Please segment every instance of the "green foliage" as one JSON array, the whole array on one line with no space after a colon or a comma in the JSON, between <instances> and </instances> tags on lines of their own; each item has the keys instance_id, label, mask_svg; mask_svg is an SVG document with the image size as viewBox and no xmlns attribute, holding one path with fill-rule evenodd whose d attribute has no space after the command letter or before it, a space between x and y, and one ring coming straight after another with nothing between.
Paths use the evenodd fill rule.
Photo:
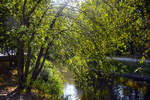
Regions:
<instances>
[{"instance_id":1,"label":"green foliage","mask_svg":"<svg viewBox=\"0 0 150 100\"><path fill-rule=\"evenodd\" d=\"M120 63L114 64L110 62L106 59L106 56L110 56L127 55L125 56L134 55L142 55L146 50L148 53L146 46L148 39L145 38L145 31L148 38L149 34L145 30L149 31L148 26L146 29L147 24L146 23L147 19L144 6L145 4L144 0L128 0L130 1L124 0L119 1L115 0L87 0L87 2L81 5L81 12L75 16L77 17L73 21L71 29L76 31L72 32L74 38L71 40L67 39L67 41L69 48L65 48L70 58L67 62L70 66L69 67L73 72L79 86L84 89L92 92L96 91L97 87L94 87L95 83L93 82L100 79L97 78L103 77L104 79L109 81L109 74L114 73L125 73L129 72L134 73L135 69L135 65L133 64L134 67L129 68L128 66ZM65 43L65 47L67 47L66 45ZM76 40L77 42L73 41ZM73 56L70 55L73 54Z\"/></svg>"},{"instance_id":2,"label":"green foliage","mask_svg":"<svg viewBox=\"0 0 150 100\"><path fill-rule=\"evenodd\" d=\"M60 100L60 96L62 95L62 89L63 83L60 77L60 75L58 71L54 66L53 68L51 67L49 68L47 68L43 69L43 70L40 75L38 79L38 80L35 81L33 85L33 88L37 89L42 92L41 96L42 95L46 94L51 95L50 98L51 99L56 100ZM47 79L44 78L48 77L47 78Z\"/></svg>"},{"instance_id":3,"label":"green foliage","mask_svg":"<svg viewBox=\"0 0 150 100\"><path fill-rule=\"evenodd\" d=\"M27 0L25 8L24 7L25 0L10 0L7 2L3 2L0 6L0 13L1 11L0 17L7 22L6 26L0 27L0 31L4 34L0 39L4 40L0 44L10 48L11 46L15 48L19 45L20 41L23 42L24 50L23 52L28 52L30 46L31 48L31 63L29 68L31 72L28 76L26 85L30 84L33 70L37 70L34 67L39 56L41 47L43 48L43 52L42 56L40 60L39 67L42 62L45 55L46 49L49 45L48 55L47 53L46 58L52 62L45 61L44 67L45 67L41 73L39 79L35 81L33 87L38 88L45 93L50 93L55 99L59 99L56 97L61 94L62 83L60 79L57 71L53 66L68 66L71 71L74 72L74 76L77 81L78 85L86 91L86 90L91 93L95 92L97 96L98 95L103 94L107 94L108 91L97 91L97 87L100 88L96 83L98 80L102 85L104 80L107 85L109 80L110 82L109 75L112 73L116 73L135 72L136 68L135 67L129 68L123 64L114 62L109 62L106 58L106 56L131 55L144 55L142 61L144 61L146 56L150 52L149 43L150 39L149 20L149 7L145 5L147 2L143 0L88 0L80 6L79 5L80 11L70 11L65 8L63 12L57 18L56 13L60 7L52 7L51 0L42 0L38 5L36 0ZM10 15L10 18L6 19L4 17ZM26 62L28 57L24 57ZM8 10L8 11L5 15L5 11ZM3 24L0 20L0 25ZM34 9L35 5L38 6ZM54 27L50 27L51 24ZM43 17L44 12L45 16ZM7 20L10 19L11 21Z\"/></svg>"}]
</instances>

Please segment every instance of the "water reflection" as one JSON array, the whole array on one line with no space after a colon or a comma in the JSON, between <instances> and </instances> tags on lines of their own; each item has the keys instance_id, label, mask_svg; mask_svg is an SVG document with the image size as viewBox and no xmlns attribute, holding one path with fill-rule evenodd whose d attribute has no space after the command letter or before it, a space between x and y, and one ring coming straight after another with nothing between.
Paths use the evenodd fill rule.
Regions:
<instances>
[{"instance_id":1,"label":"water reflection","mask_svg":"<svg viewBox=\"0 0 150 100\"><path fill-rule=\"evenodd\" d=\"M142 89L135 91L137 90L132 89L122 85L118 85L117 87L114 87L114 94L116 95L117 99L118 100L144 100L144 96L143 91Z\"/></svg>"},{"instance_id":2,"label":"water reflection","mask_svg":"<svg viewBox=\"0 0 150 100\"><path fill-rule=\"evenodd\" d=\"M75 82L73 77L73 73L70 71L63 71L63 73L62 73L64 77L65 82L64 80L63 91L63 100L80 100L80 94L77 88L76 87Z\"/></svg>"},{"instance_id":3,"label":"water reflection","mask_svg":"<svg viewBox=\"0 0 150 100\"><path fill-rule=\"evenodd\" d=\"M78 92L76 88L73 84L65 83L63 88L63 92L64 92L63 96L65 100L80 100L78 94Z\"/></svg>"},{"instance_id":4,"label":"water reflection","mask_svg":"<svg viewBox=\"0 0 150 100\"><path fill-rule=\"evenodd\" d=\"M124 95L123 94L123 86L121 85L116 86L118 87L114 87L114 93L117 97L117 100L121 100L122 99Z\"/></svg>"},{"instance_id":5,"label":"water reflection","mask_svg":"<svg viewBox=\"0 0 150 100\"><path fill-rule=\"evenodd\" d=\"M144 92L142 87L144 86L144 83L143 86L141 84L140 87L134 87L139 85L134 85L139 83L137 82L138 83L131 81L133 82L129 81L131 82L127 82L123 84L120 84L112 86L112 90L111 92L111 88L110 91L108 90L108 94L107 95L107 91L106 89L108 89L110 88L106 88L105 89L105 90L102 91L104 92L100 91L102 93L98 95L92 95L95 96L95 99L91 99L94 100L145 100L144 97ZM76 87L72 73L69 71L65 71L67 72L63 72L63 75L65 80L63 88L63 100L81 100L82 97L83 100L92 100L88 98L90 97L84 97L84 96L88 96L83 94L87 94L82 91L82 92L77 89ZM132 86L128 86L127 83L131 83L130 84L128 84ZM101 99L99 98L103 97L105 98ZM146 99L146 100L150 100L150 99ZM99 88L97 89L100 90ZM89 96L91 97L93 96ZM100 99L97 99L98 98Z\"/></svg>"}]
</instances>

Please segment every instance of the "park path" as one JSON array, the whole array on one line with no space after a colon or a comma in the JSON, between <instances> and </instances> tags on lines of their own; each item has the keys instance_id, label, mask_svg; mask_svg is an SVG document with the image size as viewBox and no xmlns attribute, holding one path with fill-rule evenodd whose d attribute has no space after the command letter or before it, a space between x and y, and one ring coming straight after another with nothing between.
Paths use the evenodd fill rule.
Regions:
<instances>
[{"instance_id":1,"label":"park path","mask_svg":"<svg viewBox=\"0 0 150 100\"><path fill-rule=\"evenodd\" d=\"M110 59L118 61L133 62L139 62L143 60L141 59L132 58L124 57L106 57L106 59ZM150 63L150 60L144 60L145 63Z\"/></svg>"}]
</instances>

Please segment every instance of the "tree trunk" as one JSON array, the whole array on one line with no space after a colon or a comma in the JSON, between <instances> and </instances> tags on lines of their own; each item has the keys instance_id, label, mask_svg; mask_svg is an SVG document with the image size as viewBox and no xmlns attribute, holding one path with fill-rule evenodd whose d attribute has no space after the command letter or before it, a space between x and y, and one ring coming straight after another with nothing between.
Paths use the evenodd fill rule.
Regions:
<instances>
[{"instance_id":1,"label":"tree trunk","mask_svg":"<svg viewBox=\"0 0 150 100\"><path fill-rule=\"evenodd\" d=\"M145 100L150 100L150 85L149 86L148 84L147 89L145 97Z\"/></svg>"},{"instance_id":2,"label":"tree trunk","mask_svg":"<svg viewBox=\"0 0 150 100\"><path fill-rule=\"evenodd\" d=\"M37 59L36 62L35 66L33 70L32 76L30 80L30 82L27 88L26 88L28 93L32 92L31 91L31 87L33 83L33 81L37 80L36 79L36 76L39 69L40 61L42 57L44 49L43 44L40 49L40 51Z\"/></svg>"},{"instance_id":3,"label":"tree trunk","mask_svg":"<svg viewBox=\"0 0 150 100\"><path fill-rule=\"evenodd\" d=\"M42 59L44 48L42 44L37 60L36 61L36 65L35 65L31 79L31 80L35 80L37 71L38 71L40 63L41 57Z\"/></svg>"},{"instance_id":4,"label":"tree trunk","mask_svg":"<svg viewBox=\"0 0 150 100\"><path fill-rule=\"evenodd\" d=\"M24 42L22 41L18 41L17 55L17 63L18 77L19 77L18 82L18 89L22 90L24 87L24 77L23 73L24 75L23 69L24 71Z\"/></svg>"},{"instance_id":5,"label":"tree trunk","mask_svg":"<svg viewBox=\"0 0 150 100\"><path fill-rule=\"evenodd\" d=\"M26 79L28 75L30 65L31 59L31 48L28 44L28 51L26 64L25 68L25 72L24 77L26 83Z\"/></svg>"},{"instance_id":6,"label":"tree trunk","mask_svg":"<svg viewBox=\"0 0 150 100\"><path fill-rule=\"evenodd\" d=\"M9 68L13 67L12 66L13 59L12 61L12 59L13 55L10 54L8 48L7 50L7 54L9 58Z\"/></svg>"}]
</instances>

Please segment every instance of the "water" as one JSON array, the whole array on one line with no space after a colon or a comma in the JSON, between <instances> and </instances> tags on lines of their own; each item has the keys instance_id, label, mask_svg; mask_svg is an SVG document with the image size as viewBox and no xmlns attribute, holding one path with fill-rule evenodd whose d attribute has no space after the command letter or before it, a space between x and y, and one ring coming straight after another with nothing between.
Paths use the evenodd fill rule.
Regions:
<instances>
[{"instance_id":1,"label":"water","mask_svg":"<svg viewBox=\"0 0 150 100\"><path fill-rule=\"evenodd\" d=\"M67 72L63 72L63 75L65 80L63 88L63 100L81 100L81 98L84 93L78 90L76 86L75 81L73 78L73 76L72 72L68 71ZM113 94L115 94L116 98L116 100L144 100L144 98L143 91L142 90L138 91L136 91L136 94L134 90L134 89L129 88L122 84L119 85L115 86L114 86L113 90L114 90ZM127 94L124 94L125 90Z\"/></svg>"},{"instance_id":2,"label":"water","mask_svg":"<svg viewBox=\"0 0 150 100\"><path fill-rule=\"evenodd\" d=\"M67 83L65 83L63 89L63 93L64 91L63 97L68 100L80 100L79 97L77 87L76 89L75 85Z\"/></svg>"},{"instance_id":3,"label":"water","mask_svg":"<svg viewBox=\"0 0 150 100\"><path fill-rule=\"evenodd\" d=\"M67 72L63 72L64 78L65 80L63 88L63 99L66 100L80 100L80 93L81 95L80 90L79 92L76 86L74 81L72 72L68 71Z\"/></svg>"},{"instance_id":4,"label":"water","mask_svg":"<svg viewBox=\"0 0 150 100\"><path fill-rule=\"evenodd\" d=\"M141 89L138 91L133 90L135 89L127 89L127 87L122 85L118 85L117 87L114 87L114 92L117 98L117 100L144 100L144 97L143 90ZM123 92L125 92L123 91L129 92L129 93L125 95ZM124 90L125 89L127 90Z\"/></svg>"}]
</instances>

